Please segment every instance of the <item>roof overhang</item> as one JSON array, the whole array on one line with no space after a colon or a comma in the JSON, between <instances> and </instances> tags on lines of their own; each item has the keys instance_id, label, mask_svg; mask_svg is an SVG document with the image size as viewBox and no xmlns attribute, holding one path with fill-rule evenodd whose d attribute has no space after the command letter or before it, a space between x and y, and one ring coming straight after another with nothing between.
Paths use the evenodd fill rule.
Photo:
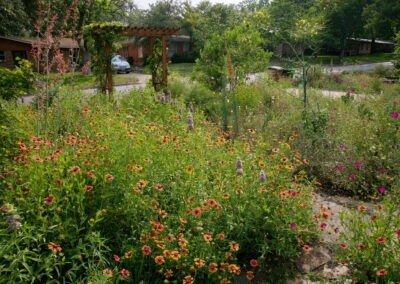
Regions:
<instances>
[{"instance_id":1,"label":"roof overhang","mask_svg":"<svg viewBox=\"0 0 400 284\"><path fill-rule=\"evenodd\" d=\"M126 36L138 36L157 37L175 35L179 33L181 29L177 28L171 28L151 27L126 27L124 32L123 35Z\"/></svg>"}]
</instances>

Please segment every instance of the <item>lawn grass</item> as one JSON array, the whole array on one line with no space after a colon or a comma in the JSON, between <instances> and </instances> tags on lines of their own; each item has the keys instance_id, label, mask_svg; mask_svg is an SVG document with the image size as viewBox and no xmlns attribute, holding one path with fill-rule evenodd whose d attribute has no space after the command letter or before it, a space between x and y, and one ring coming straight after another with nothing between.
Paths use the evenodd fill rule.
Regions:
<instances>
[{"instance_id":1,"label":"lawn grass","mask_svg":"<svg viewBox=\"0 0 400 284\"><path fill-rule=\"evenodd\" d=\"M195 63L172 63L174 64L169 64L169 73L176 73L181 76L191 76L189 75L193 72L194 64Z\"/></svg>"},{"instance_id":2,"label":"lawn grass","mask_svg":"<svg viewBox=\"0 0 400 284\"><path fill-rule=\"evenodd\" d=\"M394 54L392 53L378 53L376 54L369 55L355 56L351 56L345 57L345 62L349 63L351 62L359 64L368 63L383 62L390 61L394 59Z\"/></svg>"},{"instance_id":3,"label":"lawn grass","mask_svg":"<svg viewBox=\"0 0 400 284\"><path fill-rule=\"evenodd\" d=\"M88 75L84 75L79 73L74 74L68 73L69 74L64 74L63 78L64 80L63 85L69 85L78 88L86 88L97 87L97 82L96 84L95 76L92 74ZM113 77L114 83L115 85L122 84L137 83L139 80L132 74L114 74ZM57 74L51 74L50 77L55 79L57 76Z\"/></svg>"}]
</instances>

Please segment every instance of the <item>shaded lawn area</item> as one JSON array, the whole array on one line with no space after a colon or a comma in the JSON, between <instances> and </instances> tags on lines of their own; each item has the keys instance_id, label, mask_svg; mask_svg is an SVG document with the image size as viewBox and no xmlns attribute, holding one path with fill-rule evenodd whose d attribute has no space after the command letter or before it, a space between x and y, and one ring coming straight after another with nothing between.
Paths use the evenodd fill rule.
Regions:
<instances>
[{"instance_id":1,"label":"shaded lawn area","mask_svg":"<svg viewBox=\"0 0 400 284\"><path fill-rule=\"evenodd\" d=\"M193 71L194 65L196 64L192 63L172 63L174 64L169 64L168 69L169 67L169 73L176 73L181 76L190 76Z\"/></svg>"},{"instance_id":2,"label":"shaded lawn area","mask_svg":"<svg viewBox=\"0 0 400 284\"><path fill-rule=\"evenodd\" d=\"M84 88L97 87L98 84L96 82L95 77L93 74L87 75L83 75L78 73L74 74L68 73L70 74L65 74L63 79L64 79L63 85L69 85L78 88ZM115 85L122 84L130 84L139 82L138 78L136 78L134 74L130 73L131 74L115 74L113 75L114 83ZM56 74L52 74L51 73L50 78L54 77L54 78L58 75Z\"/></svg>"}]
</instances>

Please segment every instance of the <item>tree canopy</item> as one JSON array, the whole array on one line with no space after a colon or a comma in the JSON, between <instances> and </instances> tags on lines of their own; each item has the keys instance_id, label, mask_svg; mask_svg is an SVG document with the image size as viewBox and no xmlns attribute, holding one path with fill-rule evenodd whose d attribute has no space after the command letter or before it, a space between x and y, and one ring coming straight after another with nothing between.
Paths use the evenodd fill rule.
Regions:
<instances>
[{"instance_id":1,"label":"tree canopy","mask_svg":"<svg viewBox=\"0 0 400 284\"><path fill-rule=\"evenodd\" d=\"M119 22L124 25L162 27L176 27L181 29L182 33L191 36L191 48L197 56L214 35L222 35L227 31L243 23L250 24L260 34L263 41L261 45L266 49L272 50L277 44L286 43L301 50L312 49L315 53L322 47L329 47L345 51L347 38L363 38L393 40L395 36L400 30L400 1L386 0L243 0L239 5L215 4L208 1L203 1L195 5L185 0L159 0L151 5L146 9L139 9L137 0L1 0L0 5L0 35L23 35L30 36L35 35L34 24L38 18L37 10L42 6L46 7L51 6L52 13L59 16L59 21L55 23L56 28L62 24L63 15L67 12L69 7L74 3L78 10L75 26L79 34L85 25L115 21ZM27 19L21 22L20 18Z\"/></svg>"}]
</instances>

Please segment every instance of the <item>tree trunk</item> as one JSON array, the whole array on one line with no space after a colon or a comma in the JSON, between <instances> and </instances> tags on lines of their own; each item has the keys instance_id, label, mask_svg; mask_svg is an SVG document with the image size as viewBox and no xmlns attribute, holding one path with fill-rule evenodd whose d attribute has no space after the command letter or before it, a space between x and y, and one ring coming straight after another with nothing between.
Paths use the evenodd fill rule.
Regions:
<instances>
[{"instance_id":1,"label":"tree trunk","mask_svg":"<svg viewBox=\"0 0 400 284\"><path fill-rule=\"evenodd\" d=\"M346 38L345 36L341 38L340 47L340 55L339 60L340 64L343 64L345 53L346 42Z\"/></svg>"},{"instance_id":2,"label":"tree trunk","mask_svg":"<svg viewBox=\"0 0 400 284\"><path fill-rule=\"evenodd\" d=\"M375 42L376 40L374 36L372 39L371 45L370 54L374 54L376 49L375 46Z\"/></svg>"},{"instance_id":3,"label":"tree trunk","mask_svg":"<svg viewBox=\"0 0 400 284\"><path fill-rule=\"evenodd\" d=\"M106 83L105 86L110 100L112 100L113 84L113 72L111 62L111 60L110 59L107 63ZM104 51L107 54L111 54L112 52L112 43L107 43Z\"/></svg>"},{"instance_id":4,"label":"tree trunk","mask_svg":"<svg viewBox=\"0 0 400 284\"><path fill-rule=\"evenodd\" d=\"M162 87L166 88L168 85L168 66L167 41L167 36L162 36Z\"/></svg>"}]
</instances>

